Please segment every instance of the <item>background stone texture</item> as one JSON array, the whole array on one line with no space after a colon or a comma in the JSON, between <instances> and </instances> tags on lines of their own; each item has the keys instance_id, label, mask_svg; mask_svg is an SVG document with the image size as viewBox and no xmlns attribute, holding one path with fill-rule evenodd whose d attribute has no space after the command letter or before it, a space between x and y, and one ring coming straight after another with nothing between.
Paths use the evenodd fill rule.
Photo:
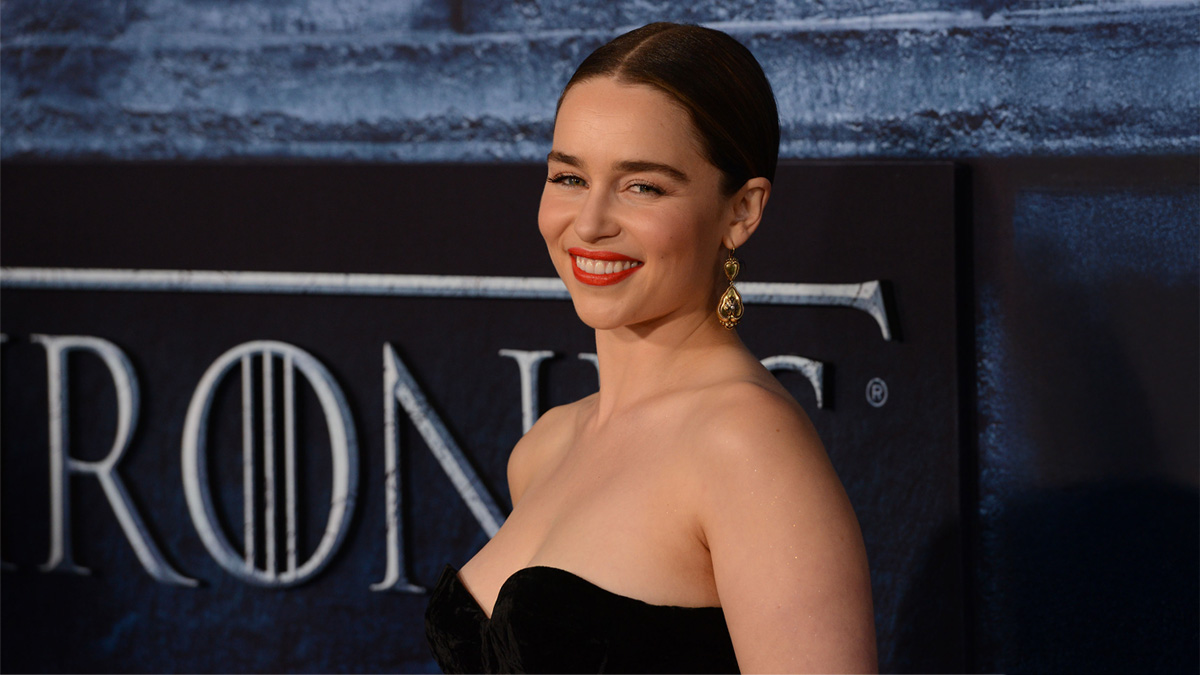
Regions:
<instances>
[{"instance_id":1,"label":"background stone texture","mask_svg":"<svg viewBox=\"0 0 1200 675\"><path fill-rule=\"evenodd\" d=\"M787 158L1039 156L1182 153L1198 146L1195 112L1200 101L1197 2L1002 2L949 0L720 2L677 3L645 0L573 3L554 0L495 3L472 0L361 0L333 3L299 0L225 2L214 0L9 0L2 7L3 158L222 159L250 157L388 161L530 161L545 155L557 93L583 55L613 36L653 18L708 23L741 38L761 60L777 91L784 130L782 153Z\"/></svg>"},{"instance_id":2,"label":"background stone texture","mask_svg":"<svg viewBox=\"0 0 1200 675\"><path fill-rule=\"evenodd\" d=\"M1199 460L1200 216L1196 154L1200 145L1200 1L938 0L615 1L609 2L438 0L6 0L0 7L0 157L7 162L93 159L119 161L539 162L548 149L555 98L575 66L590 50L628 28L658 19L708 23L743 40L763 63L780 100L784 159L951 159L964 166L960 316L975 318L959 332L969 417L963 444L963 558L969 592L963 611L965 662L920 662L880 645L884 670L1016 672L1195 672L1200 666ZM906 596L918 604L929 579L918 578ZM914 640L944 641L913 626Z\"/></svg>"}]
</instances>

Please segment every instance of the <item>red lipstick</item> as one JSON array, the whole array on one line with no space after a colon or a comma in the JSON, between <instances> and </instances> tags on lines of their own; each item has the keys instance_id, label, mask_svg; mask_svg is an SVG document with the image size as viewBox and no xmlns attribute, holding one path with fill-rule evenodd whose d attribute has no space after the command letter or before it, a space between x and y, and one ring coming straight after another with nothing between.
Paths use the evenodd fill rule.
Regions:
<instances>
[{"instance_id":1,"label":"red lipstick","mask_svg":"<svg viewBox=\"0 0 1200 675\"><path fill-rule=\"evenodd\" d=\"M627 278L642 267L641 262L628 256L610 251L595 251L579 248L572 248L567 251L572 256L571 267L576 279L582 283L594 286L605 286L617 283ZM622 271L609 274L601 274L591 273L579 267L577 263L577 257L600 261L615 262L630 261L638 264Z\"/></svg>"}]
</instances>

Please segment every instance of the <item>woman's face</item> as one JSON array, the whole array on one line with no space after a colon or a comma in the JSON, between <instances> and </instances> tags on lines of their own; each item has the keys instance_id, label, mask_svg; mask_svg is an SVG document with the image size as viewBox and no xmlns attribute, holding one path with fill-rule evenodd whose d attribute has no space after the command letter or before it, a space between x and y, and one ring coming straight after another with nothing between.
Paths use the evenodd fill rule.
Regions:
<instances>
[{"instance_id":1,"label":"woman's face","mask_svg":"<svg viewBox=\"0 0 1200 675\"><path fill-rule=\"evenodd\" d=\"M565 281L581 320L596 329L649 325L697 312L711 313L726 225L732 218L731 200L720 193L721 172L704 157L688 114L665 94L649 86L622 84L610 78L597 78L576 84L566 93L557 116L548 167L548 179L540 204L539 227L560 277Z\"/></svg>"}]
</instances>

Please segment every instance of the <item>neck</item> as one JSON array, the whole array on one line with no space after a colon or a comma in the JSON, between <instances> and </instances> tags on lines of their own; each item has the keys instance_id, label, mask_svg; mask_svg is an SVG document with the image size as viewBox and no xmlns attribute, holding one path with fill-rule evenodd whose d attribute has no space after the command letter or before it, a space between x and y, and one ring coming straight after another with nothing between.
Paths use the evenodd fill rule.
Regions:
<instances>
[{"instance_id":1,"label":"neck","mask_svg":"<svg viewBox=\"0 0 1200 675\"><path fill-rule=\"evenodd\" d=\"M642 325L595 331L600 386L597 398L596 421L602 423L613 415L663 393L691 386L697 386L714 371L713 359L731 351L749 354L735 332L721 327L713 312L704 311Z\"/></svg>"}]
</instances>

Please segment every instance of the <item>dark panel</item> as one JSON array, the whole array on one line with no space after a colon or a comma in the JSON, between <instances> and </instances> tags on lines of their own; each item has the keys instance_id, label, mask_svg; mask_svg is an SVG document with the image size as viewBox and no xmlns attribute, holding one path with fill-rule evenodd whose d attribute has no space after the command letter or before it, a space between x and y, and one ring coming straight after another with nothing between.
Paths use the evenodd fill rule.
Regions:
<instances>
[{"instance_id":1,"label":"dark panel","mask_svg":"<svg viewBox=\"0 0 1200 675\"><path fill-rule=\"evenodd\" d=\"M23 290L3 290L3 460L3 556L20 567L3 575L4 670L69 671L417 671L431 669L421 622L425 596L371 592L385 567L382 347L393 344L499 503L507 504L504 464L521 431L519 371L499 349L551 349L559 355L543 367L542 407L579 398L596 387L593 368L576 355L593 350L592 337L564 301ZM963 669L956 352L955 175L951 165L804 165L781 167L766 223L740 252L744 281L825 283L886 282L896 340L884 341L873 318L852 309L750 305L740 334L757 356L800 355L826 363L826 408L817 409L812 387L798 372L779 375L816 422L860 517L872 566L881 666L885 671ZM6 166L3 173L4 266L251 270L538 276L553 274L534 223L544 170L530 166ZM188 513L181 480L181 441L187 406L206 367L233 346L257 339L285 340L325 363L347 397L360 447L358 500L343 545L324 571L297 589L273 590L247 585L221 570L205 550ZM34 334L102 336L128 354L141 384L140 422L119 470L154 539L180 571L204 581L197 590L160 585L143 572L94 479L72 479L75 558L93 570L91 578L41 573L49 539L45 355L29 338ZM400 416L409 568L414 581L431 585L443 563L463 563L487 539L407 418ZM241 539L240 398L235 370L215 394L209 472L222 526L236 543ZM114 431L114 387L94 354L71 359L72 454L93 461L107 454ZM328 512L329 441L316 398L307 393L300 399L300 558L315 548ZM889 398L879 408L867 401L868 382L886 381Z\"/></svg>"}]
</instances>

